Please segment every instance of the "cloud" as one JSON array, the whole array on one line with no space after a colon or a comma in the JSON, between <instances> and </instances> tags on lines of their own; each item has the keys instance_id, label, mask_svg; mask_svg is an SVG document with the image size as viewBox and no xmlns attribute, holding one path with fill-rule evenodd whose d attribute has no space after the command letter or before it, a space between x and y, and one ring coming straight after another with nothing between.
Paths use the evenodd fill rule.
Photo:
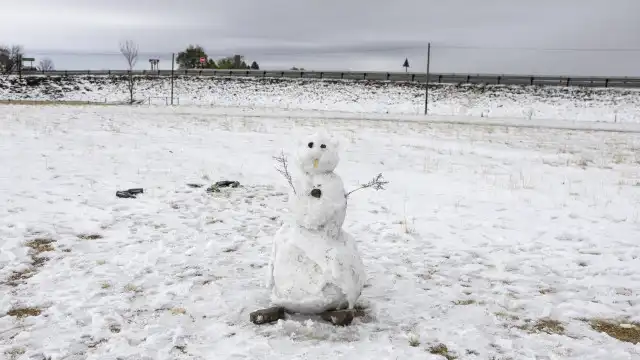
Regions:
<instances>
[{"instance_id":1,"label":"cloud","mask_svg":"<svg viewBox=\"0 0 640 360\"><path fill-rule=\"evenodd\" d=\"M190 44L201 44L213 58L240 52L268 66L287 68L293 65L326 69L368 67L364 70L403 70L397 65L410 56L416 70L424 68L427 42L434 44L434 71L521 73L548 73L579 72L592 74L639 73L640 52L552 52L539 50L451 49L450 45L492 48L640 48L640 23L635 18L640 11L639 0L518 0L394 0L304 1L282 0L244 0L235 2L215 0L91 0L31 0L7 4L0 15L0 33L12 34L11 43L19 43L36 53L76 52L79 58L83 52L117 53L118 43L126 38L136 41L144 53L161 53L166 58Z\"/></svg>"}]
</instances>

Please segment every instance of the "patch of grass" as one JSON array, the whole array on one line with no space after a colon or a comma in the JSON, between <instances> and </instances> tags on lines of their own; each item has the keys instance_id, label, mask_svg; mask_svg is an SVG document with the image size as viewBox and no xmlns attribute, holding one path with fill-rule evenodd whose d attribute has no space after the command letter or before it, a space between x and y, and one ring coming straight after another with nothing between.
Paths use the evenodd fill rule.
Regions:
<instances>
[{"instance_id":1,"label":"patch of grass","mask_svg":"<svg viewBox=\"0 0 640 360\"><path fill-rule=\"evenodd\" d=\"M475 304L476 302L477 301L470 299L466 299L468 300L457 300L453 302L456 305L462 305L462 306Z\"/></svg>"},{"instance_id":2,"label":"patch of grass","mask_svg":"<svg viewBox=\"0 0 640 360\"><path fill-rule=\"evenodd\" d=\"M34 307L26 307L24 308L15 308L7 312L7 315L16 317L20 319L31 316L39 316L42 312L42 310Z\"/></svg>"},{"instance_id":3,"label":"patch of grass","mask_svg":"<svg viewBox=\"0 0 640 360\"><path fill-rule=\"evenodd\" d=\"M4 354L7 355L10 360L14 360L19 358L21 355L25 354L26 350L25 349L20 347L17 347L10 350L5 351Z\"/></svg>"},{"instance_id":4,"label":"patch of grass","mask_svg":"<svg viewBox=\"0 0 640 360\"><path fill-rule=\"evenodd\" d=\"M125 284L124 290L128 292L133 292L138 293L142 291L139 287L133 284L127 284L126 286Z\"/></svg>"},{"instance_id":5,"label":"patch of grass","mask_svg":"<svg viewBox=\"0 0 640 360\"><path fill-rule=\"evenodd\" d=\"M369 308L362 304L356 304L354 307L354 317L359 318L361 322L365 323L369 323L375 321L375 317L371 312Z\"/></svg>"},{"instance_id":6,"label":"patch of grass","mask_svg":"<svg viewBox=\"0 0 640 360\"><path fill-rule=\"evenodd\" d=\"M182 315L186 314L186 309L178 307L179 308L172 308L170 311L172 315Z\"/></svg>"},{"instance_id":7,"label":"patch of grass","mask_svg":"<svg viewBox=\"0 0 640 360\"><path fill-rule=\"evenodd\" d=\"M25 245L26 246L32 249L35 254L39 254L43 252L54 251L54 246L50 245L56 241L48 238L36 238L36 239L26 242Z\"/></svg>"},{"instance_id":8,"label":"patch of grass","mask_svg":"<svg viewBox=\"0 0 640 360\"><path fill-rule=\"evenodd\" d=\"M515 321L519 320L519 317L515 315L509 314L505 312L496 312L495 315L500 318L508 320Z\"/></svg>"},{"instance_id":9,"label":"patch of grass","mask_svg":"<svg viewBox=\"0 0 640 360\"><path fill-rule=\"evenodd\" d=\"M77 237L82 240L95 240L102 239L103 237L102 235L96 234L81 234L77 236Z\"/></svg>"},{"instance_id":10,"label":"patch of grass","mask_svg":"<svg viewBox=\"0 0 640 360\"><path fill-rule=\"evenodd\" d=\"M35 267L40 267L44 265L49 259L50 258L44 257L38 257L32 256L32 266Z\"/></svg>"},{"instance_id":11,"label":"patch of grass","mask_svg":"<svg viewBox=\"0 0 640 360\"><path fill-rule=\"evenodd\" d=\"M438 344L433 346L432 346L428 349L431 354L443 356L444 357L448 360L453 360L457 359L457 355L456 357L455 355L450 353L446 345L442 344Z\"/></svg>"},{"instance_id":12,"label":"patch of grass","mask_svg":"<svg viewBox=\"0 0 640 360\"><path fill-rule=\"evenodd\" d=\"M47 257L37 255L46 252L54 251L56 249L51 245L56 241L49 238L38 238L28 241L24 245L30 249L31 263L32 267L21 271L15 271L7 278L6 283L11 286L17 286L22 282L32 277L35 273L34 269L43 265L50 259Z\"/></svg>"},{"instance_id":13,"label":"patch of grass","mask_svg":"<svg viewBox=\"0 0 640 360\"><path fill-rule=\"evenodd\" d=\"M7 284L11 286L16 286L21 282L26 280L30 278L34 275L33 269L29 268L21 271L15 271L9 276L7 280Z\"/></svg>"},{"instance_id":14,"label":"patch of grass","mask_svg":"<svg viewBox=\"0 0 640 360\"><path fill-rule=\"evenodd\" d=\"M617 153L618 154L614 154L613 158L613 162L616 164L620 164L624 163L625 159L625 157L623 154Z\"/></svg>"},{"instance_id":15,"label":"patch of grass","mask_svg":"<svg viewBox=\"0 0 640 360\"><path fill-rule=\"evenodd\" d=\"M542 333L563 335L565 331L564 325L559 321L551 319L540 319L532 323L529 320L529 323L518 327L519 329L527 331L531 333Z\"/></svg>"},{"instance_id":16,"label":"patch of grass","mask_svg":"<svg viewBox=\"0 0 640 360\"><path fill-rule=\"evenodd\" d=\"M603 319L594 319L589 322L592 329L599 332L604 333L620 341L627 342L634 344L640 344L640 323L627 323Z\"/></svg>"},{"instance_id":17,"label":"patch of grass","mask_svg":"<svg viewBox=\"0 0 640 360\"><path fill-rule=\"evenodd\" d=\"M420 344L420 340L419 335L418 335L414 333L410 333L408 336L408 342L411 347L418 347Z\"/></svg>"},{"instance_id":18,"label":"patch of grass","mask_svg":"<svg viewBox=\"0 0 640 360\"><path fill-rule=\"evenodd\" d=\"M101 289L107 289L111 288L111 284L108 283L108 282L105 282L101 283Z\"/></svg>"}]
</instances>

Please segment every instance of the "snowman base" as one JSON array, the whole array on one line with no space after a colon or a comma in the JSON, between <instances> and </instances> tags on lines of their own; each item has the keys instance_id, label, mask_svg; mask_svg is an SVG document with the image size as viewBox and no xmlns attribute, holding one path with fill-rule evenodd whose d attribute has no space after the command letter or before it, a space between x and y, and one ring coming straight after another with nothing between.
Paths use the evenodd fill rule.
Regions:
<instances>
[{"instance_id":1,"label":"snowman base","mask_svg":"<svg viewBox=\"0 0 640 360\"><path fill-rule=\"evenodd\" d=\"M284 320L286 311L283 307L270 307L272 308L261 309L250 313L250 321L255 324L258 325L266 324L275 322L281 319ZM347 326L351 324L354 318L359 315L359 311L346 309L344 310L326 311L317 315L323 320L331 323L336 326ZM301 316L305 314L295 314Z\"/></svg>"}]
</instances>

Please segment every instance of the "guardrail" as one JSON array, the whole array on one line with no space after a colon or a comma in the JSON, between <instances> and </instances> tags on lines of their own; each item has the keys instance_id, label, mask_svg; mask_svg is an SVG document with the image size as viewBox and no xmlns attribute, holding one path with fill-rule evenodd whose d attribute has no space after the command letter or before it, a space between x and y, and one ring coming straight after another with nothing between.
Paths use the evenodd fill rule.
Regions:
<instances>
[{"instance_id":1,"label":"guardrail","mask_svg":"<svg viewBox=\"0 0 640 360\"><path fill-rule=\"evenodd\" d=\"M466 74L444 73L430 73L429 78L429 83L444 84L491 84L516 85L567 86L633 88L640 88L640 77L596 77L574 76L538 76L499 74ZM361 72L339 71L311 71L235 70L190 69L186 70L174 70L174 76L224 77L284 78L361 80L401 82L413 82L424 83L427 77L425 73L397 72ZM23 71L21 75L75 76L79 75L112 76L129 75L129 70L56 70L54 71ZM138 70L131 72L135 75L167 77L172 75L172 70Z\"/></svg>"}]
</instances>

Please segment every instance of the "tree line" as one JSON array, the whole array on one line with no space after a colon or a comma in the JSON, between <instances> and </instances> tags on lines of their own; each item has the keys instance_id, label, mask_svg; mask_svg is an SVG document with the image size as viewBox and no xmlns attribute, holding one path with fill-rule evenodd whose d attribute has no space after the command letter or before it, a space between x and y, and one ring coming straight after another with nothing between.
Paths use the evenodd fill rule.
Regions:
<instances>
[{"instance_id":1,"label":"tree line","mask_svg":"<svg viewBox=\"0 0 640 360\"><path fill-rule=\"evenodd\" d=\"M186 49L178 53L175 59L179 69L242 69L261 70L259 65L255 60L248 64L243 55L236 55L225 57L215 60L209 57L202 46L198 45L189 45ZM0 74L6 74L20 70L25 70L50 71L55 69L53 61L48 58L41 59L36 67L26 67L23 65L24 53L22 46L17 45L7 46L0 44ZM133 42L129 40L127 46L136 48L136 61L137 59L137 45ZM406 58L402 66L407 71L410 66ZM300 68L293 66L290 70L299 70L304 71L304 68ZM126 61L130 65L130 58ZM129 65L130 70L134 69Z\"/></svg>"},{"instance_id":2,"label":"tree line","mask_svg":"<svg viewBox=\"0 0 640 360\"><path fill-rule=\"evenodd\" d=\"M215 60L209 57L201 46L197 45L189 45L185 50L178 53L176 59L176 63L180 69L194 69L198 68L209 69L245 69L260 70L259 64L254 60L249 65L243 55L234 55ZM24 52L23 47L18 45L6 46L0 44L0 73L6 74L20 70L25 70L50 71L55 69L53 61L48 58L41 59L36 67L24 66L23 62L24 56ZM137 48L136 44L130 40L126 42L129 47L135 46ZM126 59L128 64L131 59Z\"/></svg>"},{"instance_id":3,"label":"tree line","mask_svg":"<svg viewBox=\"0 0 640 360\"><path fill-rule=\"evenodd\" d=\"M260 68L258 63L254 61L249 65L245 60L244 56L240 55L235 55L215 60L209 57L201 46L197 45L189 45L185 50L178 53L176 58L176 62L180 69L194 69L198 68L207 69L246 69L259 70Z\"/></svg>"},{"instance_id":4,"label":"tree line","mask_svg":"<svg viewBox=\"0 0 640 360\"><path fill-rule=\"evenodd\" d=\"M54 64L52 60L48 58L41 59L36 67L23 67L24 52L22 46L17 45L7 46L0 44L0 74L8 74L17 71L21 69L28 70L49 71L54 70Z\"/></svg>"}]
</instances>

